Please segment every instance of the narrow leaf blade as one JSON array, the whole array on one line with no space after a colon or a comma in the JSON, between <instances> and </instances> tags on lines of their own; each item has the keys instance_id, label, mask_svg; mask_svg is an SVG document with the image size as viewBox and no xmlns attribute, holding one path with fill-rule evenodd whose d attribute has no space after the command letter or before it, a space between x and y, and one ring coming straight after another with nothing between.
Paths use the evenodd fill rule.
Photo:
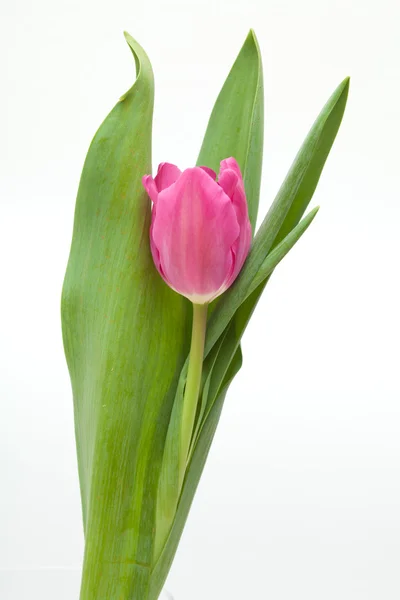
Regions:
<instances>
[{"instance_id":1,"label":"narrow leaf blade","mask_svg":"<svg viewBox=\"0 0 400 600\"><path fill-rule=\"evenodd\" d=\"M255 33L251 30L227 78L214 106L208 125L197 163L199 165L206 165L218 172L220 160L233 156L238 162L244 179L250 220L254 231L258 210L262 163L263 143L264 109L263 79L261 55Z\"/></svg>"},{"instance_id":2,"label":"narrow leaf blade","mask_svg":"<svg viewBox=\"0 0 400 600\"><path fill-rule=\"evenodd\" d=\"M266 216L256 236L249 256L239 276L233 285L222 297L212 316L207 334L206 347L206 356L216 342L240 305L246 297L252 281L256 275L271 249L281 241L299 221L312 197L331 147L342 119L348 93L349 80L345 79L334 92L320 113L301 148L278 194Z\"/></svg>"},{"instance_id":3,"label":"narrow leaf blade","mask_svg":"<svg viewBox=\"0 0 400 600\"><path fill-rule=\"evenodd\" d=\"M218 171L220 161L231 156L235 157L239 164L244 178L251 222L254 228L257 215L261 174L263 138L263 85L261 56L254 33L251 30L240 52L216 101L207 129L197 164L208 166ZM178 438L182 394L176 397L170 423L170 427L166 442L167 451L162 469L159 492L159 508L163 531L168 533L167 520L171 512L171 506L176 510L177 505L181 506L180 494L188 494L176 488L177 465L173 462L173 445ZM172 529L166 540L160 542L161 553L158 559L154 577L154 585L152 576L152 590L160 589L162 578L166 577L167 569L173 558L186 518L186 512L183 519L180 512L171 524ZM197 475L191 475L196 482L184 503L187 511L191 502L190 494L194 494L202 468L194 466L198 470ZM235 366L239 367L240 351L237 351ZM193 463L194 453L190 464L202 464L202 458ZM155 590L151 598L157 598ZM187 362L183 369L183 375L187 366Z\"/></svg>"}]
</instances>

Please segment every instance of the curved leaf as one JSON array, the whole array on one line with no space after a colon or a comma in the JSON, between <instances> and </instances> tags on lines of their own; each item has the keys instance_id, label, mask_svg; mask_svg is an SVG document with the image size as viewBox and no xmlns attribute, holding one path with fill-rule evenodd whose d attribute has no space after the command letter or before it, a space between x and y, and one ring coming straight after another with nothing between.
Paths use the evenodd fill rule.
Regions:
<instances>
[{"instance_id":1,"label":"curved leaf","mask_svg":"<svg viewBox=\"0 0 400 600\"><path fill-rule=\"evenodd\" d=\"M72 246L63 288L62 315L64 345L73 388L75 423L85 531L85 550L81 600L116 600L122 597L139 600L146 598L153 553L156 491L164 441L178 377L189 348L188 302L167 288L155 270L149 249L148 234L151 213L150 202L140 183L143 174L151 172L151 138L153 103L153 74L149 60L142 48L126 33L126 39L135 59L138 72L135 84L120 100L99 128L90 146L81 177L76 206Z\"/></svg>"}]
</instances>

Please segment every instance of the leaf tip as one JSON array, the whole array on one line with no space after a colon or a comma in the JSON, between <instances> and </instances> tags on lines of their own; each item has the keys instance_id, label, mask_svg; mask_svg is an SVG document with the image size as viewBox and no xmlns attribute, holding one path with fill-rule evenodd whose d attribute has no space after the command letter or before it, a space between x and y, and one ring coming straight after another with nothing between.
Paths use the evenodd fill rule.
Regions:
<instances>
[{"instance_id":1,"label":"leaf tip","mask_svg":"<svg viewBox=\"0 0 400 600\"><path fill-rule=\"evenodd\" d=\"M136 70L136 80L134 85L140 81L144 79L150 91L153 89L153 73L150 61L146 53L140 44L126 31L123 31L124 37L131 51L134 58ZM133 87L122 96L120 100L125 100L133 88Z\"/></svg>"},{"instance_id":2,"label":"leaf tip","mask_svg":"<svg viewBox=\"0 0 400 600\"><path fill-rule=\"evenodd\" d=\"M257 42L257 38L255 32L256 31L252 28L250 28L247 38L248 40L249 38L252 39L256 44Z\"/></svg>"},{"instance_id":3,"label":"leaf tip","mask_svg":"<svg viewBox=\"0 0 400 600\"><path fill-rule=\"evenodd\" d=\"M345 95L347 99L350 83L350 76L346 76L340 84L339 83L338 90L340 91L340 95Z\"/></svg>"},{"instance_id":4,"label":"leaf tip","mask_svg":"<svg viewBox=\"0 0 400 600\"><path fill-rule=\"evenodd\" d=\"M306 230L313 221L319 211L320 207L319 205L315 207L304 217L303 222L305 226L305 228Z\"/></svg>"},{"instance_id":5,"label":"leaf tip","mask_svg":"<svg viewBox=\"0 0 400 600\"><path fill-rule=\"evenodd\" d=\"M253 47L256 52L257 56L260 57L261 53L257 37L253 28L251 28L246 38L245 43L244 45L247 46L248 45Z\"/></svg>"}]
</instances>

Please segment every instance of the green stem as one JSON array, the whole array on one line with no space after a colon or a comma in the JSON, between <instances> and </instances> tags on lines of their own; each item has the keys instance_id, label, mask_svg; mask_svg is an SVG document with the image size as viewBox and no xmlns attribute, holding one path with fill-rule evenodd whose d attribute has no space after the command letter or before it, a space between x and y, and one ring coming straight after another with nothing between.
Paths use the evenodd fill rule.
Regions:
<instances>
[{"instance_id":1,"label":"green stem","mask_svg":"<svg viewBox=\"0 0 400 600\"><path fill-rule=\"evenodd\" d=\"M180 455L179 466L180 484L182 484L186 469L186 465L193 431L198 402L201 380L207 319L207 313L208 305L193 304L193 312L192 335L187 378L183 402L182 422L180 446Z\"/></svg>"}]
</instances>

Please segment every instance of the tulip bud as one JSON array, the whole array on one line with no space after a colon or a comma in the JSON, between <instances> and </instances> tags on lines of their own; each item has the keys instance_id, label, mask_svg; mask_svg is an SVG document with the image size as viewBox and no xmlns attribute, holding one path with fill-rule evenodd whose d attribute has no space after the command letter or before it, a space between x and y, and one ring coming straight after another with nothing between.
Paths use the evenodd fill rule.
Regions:
<instances>
[{"instance_id":1,"label":"tulip bud","mask_svg":"<svg viewBox=\"0 0 400 600\"><path fill-rule=\"evenodd\" d=\"M174 165L167 163L161 163L154 179L149 175L143 177L143 184L153 203L150 237L151 249L155 265L161 276L170 287L196 304L205 304L210 302L229 288L236 278L242 267L249 251L252 236L243 181L239 166L234 158L227 158L221 162L218 180L214 171L206 167L189 168L182 172Z\"/></svg>"}]
</instances>

